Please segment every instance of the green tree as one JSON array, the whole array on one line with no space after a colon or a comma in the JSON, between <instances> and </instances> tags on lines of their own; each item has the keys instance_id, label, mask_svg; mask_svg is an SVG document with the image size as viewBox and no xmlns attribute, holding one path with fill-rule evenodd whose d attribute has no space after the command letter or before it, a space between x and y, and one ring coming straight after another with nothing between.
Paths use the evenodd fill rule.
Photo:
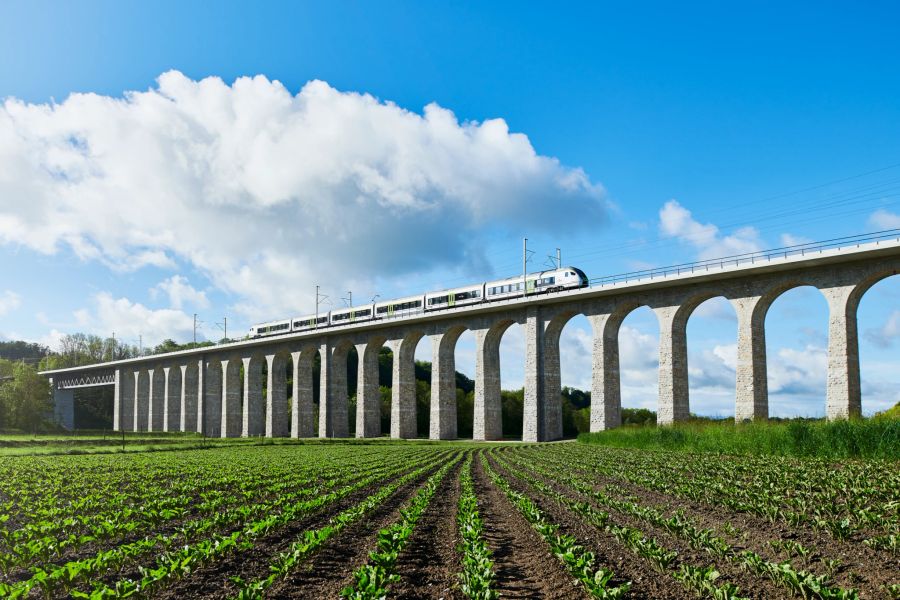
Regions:
<instances>
[{"instance_id":1,"label":"green tree","mask_svg":"<svg viewBox=\"0 0 900 600\"><path fill-rule=\"evenodd\" d=\"M53 408L50 396L49 382L32 367L23 363L14 363L11 378L0 381L0 429L18 429L28 431L43 429Z\"/></svg>"}]
</instances>

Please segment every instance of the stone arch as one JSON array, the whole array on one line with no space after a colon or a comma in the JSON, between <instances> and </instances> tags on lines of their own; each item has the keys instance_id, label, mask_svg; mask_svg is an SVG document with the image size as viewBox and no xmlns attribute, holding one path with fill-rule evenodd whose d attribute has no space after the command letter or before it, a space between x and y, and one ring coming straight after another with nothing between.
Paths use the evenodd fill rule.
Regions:
<instances>
[{"instance_id":1,"label":"stone arch","mask_svg":"<svg viewBox=\"0 0 900 600\"><path fill-rule=\"evenodd\" d=\"M473 440L497 440L502 438L502 414L499 346L503 335L510 326L518 321L510 318L501 318L474 330L476 341L475 411L473 423Z\"/></svg>"},{"instance_id":2,"label":"stone arch","mask_svg":"<svg viewBox=\"0 0 900 600\"><path fill-rule=\"evenodd\" d=\"M467 326L456 324L431 335L432 349L431 396L429 427L429 439L456 439L458 435L457 419L456 374L455 352L457 343L461 335L467 330Z\"/></svg>"},{"instance_id":3,"label":"stone arch","mask_svg":"<svg viewBox=\"0 0 900 600\"><path fill-rule=\"evenodd\" d=\"M366 438L381 437L381 403L379 379L379 355L386 341L386 337L382 335L377 335L361 343L356 344L358 360L356 424L355 433L356 438Z\"/></svg>"},{"instance_id":4,"label":"stone arch","mask_svg":"<svg viewBox=\"0 0 900 600\"><path fill-rule=\"evenodd\" d=\"M388 342L393 352L392 396L391 411L391 437L397 439L410 439L418 436L416 405L415 359L415 351L418 343L424 335L420 329L405 333L402 337L393 339Z\"/></svg>"},{"instance_id":5,"label":"stone arch","mask_svg":"<svg viewBox=\"0 0 900 600\"><path fill-rule=\"evenodd\" d=\"M690 414L687 342L687 323L690 316L698 306L707 300L720 295L718 290L711 288L702 288L683 294L666 295L654 301L651 306L658 319L659 331L659 386L657 412L657 424L666 425L688 420Z\"/></svg>"},{"instance_id":6,"label":"stone arch","mask_svg":"<svg viewBox=\"0 0 900 600\"><path fill-rule=\"evenodd\" d=\"M290 421L288 413L287 378L288 369L293 360L292 353L286 348L277 348L272 352L265 355L266 367L266 388L264 433L267 438L280 437L288 437L290 433Z\"/></svg>"},{"instance_id":7,"label":"stone arch","mask_svg":"<svg viewBox=\"0 0 900 600\"><path fill-rule=\"evenodd\" d=\"M165 391L166 378L164 370L162 366L157 366L149 369L148 373L149 377L149 400L148 431L159 432L164 431Z\"/></svg>"},{"instance_id":8,"label":"stone arch","mask_svg":"<svg viewBox=\"0 0 900 600\"><path fill-rule=\"evenodd\" d=\"M685 371L689 409L697 407L694 391L704 391L707 398L714 399L717 395L727 404L725 410L734 410L738 414L737 405L736 384L737 378L731 379L731 369L719 355L715 363L701 362L702 369L690 369L691 355L703 356L695 339L692 353L691 338L698 336L690 331L692 322L695 327L703 327L703 322L707 319L718 319L721 324L724 320L734 327L733 334L736 345L738 337L737 308L721 290L717 289L702 293L689 301L686 309L684 329L685 333ZM709 308L719 309L704 315L698 315L698 310L709 302ZM725 379L727 379L726 396L722 399L720 392ZM729 339L723 341L728 344L732 343L730 334L725 334ZM721 340L721 333L715 337ZM711 371L705 368L712 366Z\"/></svg>"},{"instance_id":9,"label":"stone arch","mask_svg":"<svg viewBox=\"0 0 900 600\"><path fill-rule=\"evenodd\" d=\"M183 430L182 425L181 413L182 383L182 375L181 368L176 365L169 365L164 368L165 378L165 384L163 426L164 431L170 432Z\"/></svg>"},{"instance_id":10,"label":"stone arch","mask_svg":"<svg viewBox=\"0 0 900 600\"><path fill-rule=\"evenodd\" d=\"M290 434L292 438L307 438L314 437L316 433L316 425L314 411L315 398L314 400L313 367L315 358L320 352L320 347L311 344L290 352L293 363L293 373L291 403L291 419Z\"/></svg>"},{"instance_id":11,"label":"stone arch","mask_svg":"<svg viewBox=\"0 0 900 600\"><path fill-rule=\"evenodd\" d=\"M828 320L834 316L833 298L826 282L813 272L768 278L759 283L761 292L755 304L753 299L744 300L744 306L734 303L738 312L739 323L738 356L738 371L736 379L736 422L751 419L763 420L786 409L786 405L779 401L779 390L774 388L773 384L777 385L779 369L789 374L795 359L778 352L778 335L787 330L777 325L789 323L799 328L794 316L782 316L780 324L778 312L772 310L781 299L783 308L789 307L793 298L803 298L805 318L811 318L811 328L827 334ZM756 410L752 413L747 409L741 409L742 405L748 406L750 401L744 389L754 380L758 397L753 399ZM827 373L814 378L817 387L822 386L820 391L827 396ZM783 391L791 395L803 394L792 384ZM808 348L795 356L815 357ZM815 406L821 406L818 388L815 395ZM788 348L800 340L795 337L790 340ZM744 341L748 338L759 338L748 344ZM806 365L801 370L805 373L809 372ZM830 357L825 356L826 368ZM749 376L750 369L756 372Z\"/></svg>"}]
</instances>

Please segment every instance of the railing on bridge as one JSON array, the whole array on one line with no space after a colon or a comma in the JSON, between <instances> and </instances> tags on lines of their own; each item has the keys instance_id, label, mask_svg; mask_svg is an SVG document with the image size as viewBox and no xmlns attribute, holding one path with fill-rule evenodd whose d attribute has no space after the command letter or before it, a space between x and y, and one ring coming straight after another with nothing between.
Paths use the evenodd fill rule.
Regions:
<instances>
[{"instance_id":1,"label":"railing on bridge","mask_svg":"<svg viewBox=\"0 0 900 600\"><path fill-rule=\"evenodd\" d=\"M836 238L829 240L812 242L773 249L724 257L605 276L590 279L590 287L597 287L676 275L689 274L745 265L761 263L796 256L805 256L823 252L827 250L837 250L858 247L865 243L878 243L886 241L900 241L900 228L873 233Z\"/></svg>"},{"instance_id":2,"label":"railing on bridge","mask_svg":"<svg viewBox=\"0 0 900 600\"><path fill-rule=\"evenodd\" d=\"M115 382L115 371L93 374L85 374L62 378L54 378L53 384L55 388L61 390L100 386L103 385L113 385Z\"/></svg>"}]
</instances>

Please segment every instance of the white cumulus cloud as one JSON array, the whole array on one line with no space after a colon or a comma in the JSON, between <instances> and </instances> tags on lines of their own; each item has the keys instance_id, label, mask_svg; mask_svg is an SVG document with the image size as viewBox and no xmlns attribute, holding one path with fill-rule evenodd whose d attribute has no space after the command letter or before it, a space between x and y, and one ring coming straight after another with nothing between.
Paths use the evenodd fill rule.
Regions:
<instances>
[{"instance_id":1,"label":"white cumulus cloud","mask_svg":"<svg viewBox=\"0 0 900 600\"><path fill-rule=\"evenodd\" d=\"M881 230L900 228L900 215L891 212L884 209L879 209L869 217L869 223L874 227Z\"/></svg>"},{"instance_id":2,"label":"white cumulus cloud","mask_svg":"<svg viewBox=\"0 0 900 600\"><path fill-rule=\"evenodd\" d=\"M16 293L10 290L6 290L0 293L0 317L16 309L21 305L21 297Z\"/></svg>"},{"instance_id":3,"label":"white cumulus cloud","mask_svg":"<svg viewBox=\"0 0 900 600\"><path fill-rule=\"evenodd\" d=\"M675 238L697 249L699 259L703 260L759 251L763 248L758 231L752 227L741 227L732 234L723 236L717 226L709 223L703 224L694 219L691 212L675 200L669 200L661 209L659 215L659 227L664 236Z\"/></svg>"},{"instance_id":4,"label":"white cumulus cloud","mask_svg":"<svg viewBox=\"0 0 900 600\"><path fill-rule=\"evenodd\" d=\"M194 288L186 277L179 275L175 275L161 282L151 290L151 295L155 295L162 291L168 296L171 307L175 309L181 309L186 305L195 306L199 308L208 308L210 304L205 292Z\"/></svg>"},{"instance_id":5,"label":"white cumulus cloud","mask_svg":"<svg viewBox=\"0 0 900 600\"><path fill-rule=\"evenodd\" d=\"M106 337L115 334L116 338L130 344L136 345L141 337L145 348L157 344L165 339L186 340L193 338L193 317L179 310L171 309L152 309L123 297L117 299L105 291L94 296L91 308L78 310L74 314L78 330ZM207 338L199 332L198 340Z\"/></svg>"},{"instance_id":6,"label":"white cumulus cloud","mask_svg":"<svg viewBox=\"0 0 900 600\"><path fill-rule=\"evenodd\" d=\"M0 107L0 243L23 246L48 254L68 248L80 257L127 271L147 265L168 268L183 262L195 267L218 288L236 295L243 310L255 318L311 309L310 290L317 282L333 293L433 268L484 269L483 243L488 235L519 235L524 229L566 233L598 226L606 215L605 192L582 171L537 153L525 135L511 132L503 119L461 123L451 111L431 103L419 114L365 94L338 91L322 81L310 81L296 95L264 76L239 78L230 85L215 77L195 81L174 70L159 76L157 87L119 97L75 93L60 104L30 104L10 97Z\"/></svg>"}]
</instances>

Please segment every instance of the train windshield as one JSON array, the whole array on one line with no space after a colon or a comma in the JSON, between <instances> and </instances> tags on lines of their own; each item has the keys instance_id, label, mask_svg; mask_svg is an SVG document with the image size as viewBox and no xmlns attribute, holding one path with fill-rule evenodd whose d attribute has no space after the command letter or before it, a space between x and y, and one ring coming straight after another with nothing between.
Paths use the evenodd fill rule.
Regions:
<instances>
[{"instance_id":1,"label":"train windshield","mask_svg":"<svg viewBox=\"0 0 900 600\"><path fill-rule=\"evenodd\" d=\"M581 270L573 267L573 271L579 276L580 281L582 285L589 285L589 281L585 273Z\"/></svg>"}]
</instances>

